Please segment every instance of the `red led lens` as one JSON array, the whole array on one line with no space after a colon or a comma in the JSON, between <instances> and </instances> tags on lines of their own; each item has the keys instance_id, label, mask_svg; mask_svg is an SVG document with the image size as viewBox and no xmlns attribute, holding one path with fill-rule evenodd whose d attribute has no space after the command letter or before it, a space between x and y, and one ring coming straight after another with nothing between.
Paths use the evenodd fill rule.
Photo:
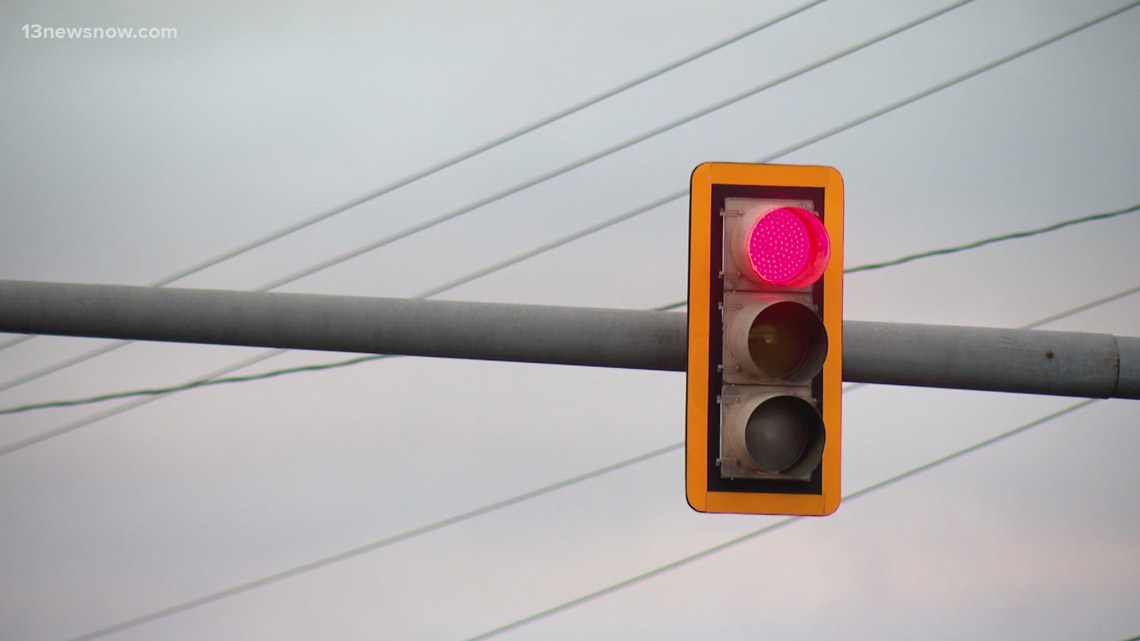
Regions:
<instances>
[{"instance_id":1,"label":"red led lens","mask_svg":"<svg viewBox=\"0 0 1140 641\"><path fill-rule=\"evenodd\" d=\"M830 240L823 224L818 217L809 211L793 207L781 207L761 215L752 226L747 236L747 251L748 262L754 274L763 282L774 286L802 287L815 282L821 277L827 265L830 254Z\"/></svg>"}]
</instances>

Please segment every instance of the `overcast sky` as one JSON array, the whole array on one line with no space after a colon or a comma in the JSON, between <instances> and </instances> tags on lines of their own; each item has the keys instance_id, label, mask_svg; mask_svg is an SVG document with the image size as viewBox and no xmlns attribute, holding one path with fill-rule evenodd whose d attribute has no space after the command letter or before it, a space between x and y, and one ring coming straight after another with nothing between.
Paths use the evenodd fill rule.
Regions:
<instances>
[{"instance_id":1,"label":"overcast sky","mask_svg":"<svg viewBox=\"0 0 1140 641\"><path fill-rule=\"evenodd\" d=\"M616 2L66 2L10 1L0 4L0 278L144 285L383 187L804 5L808 1ZM684 435L683 374L396 357L346 368L194 390L139 404L134 400L0 416L0 449L72 424L84 426L0 456L0 640L71 640L680 443ZM438 226L280 287L274 291L408 297L687 189L690 171L702 161L755 161L794 146L779 162L834 165L845 182L847 268L1140 204L1140 7L811 145L801 143L1129 4L1120 0L977 0L850 56ZM501 639L746 638L1123 639L1140 634L1139 410L1134 400L1093 403L910 479L844 503L833 516L794 523L501 633ZM685 503L682 449L674 448L636 464L292 577L104 636L110 639L469 639L568 603L771 525L777 517L697 514ZM256 290L319 263L563 167L952 5L951 0L831 0L545 128L254 251L175 282L174 286ZM1140 213L846 278L846 319L1020 327L1140 285ZM441 294L437 298L645 309L685 299L688 198L680 197L619 224ZM1074 405L1077 399L867 385L844 395L843 486L848 494ZM14 387L20 378L110 342L41 336L0 352L0 407L182 383L263 353L254 349L138 343ZM1050 323L1042 328L1140 336L1140 293ZM176 39L34 39L48 27L175 27ZM344 354L292 352L234 371L243 374L346 359Z\"/></svg>"}]
</instances>

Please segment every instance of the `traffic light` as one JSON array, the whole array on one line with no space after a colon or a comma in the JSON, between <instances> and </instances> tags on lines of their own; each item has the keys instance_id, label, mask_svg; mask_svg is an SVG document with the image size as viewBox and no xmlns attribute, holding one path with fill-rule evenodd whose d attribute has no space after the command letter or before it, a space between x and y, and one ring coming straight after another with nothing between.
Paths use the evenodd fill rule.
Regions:
<instances>
[{"instance_id":1,"label":"traffic light","mask_svg":"<svg viewBox=\"0 0 1140 641\"><path fill-rule=\"evenodd\" d=\"M724 163L704 163L695 169L691 178L686 436L686 493L689 504L697 511L760 514L825 515L836 511L840 500L843 236L843 189L841 175L831 167Z\"/></svg>"}]
</instances>

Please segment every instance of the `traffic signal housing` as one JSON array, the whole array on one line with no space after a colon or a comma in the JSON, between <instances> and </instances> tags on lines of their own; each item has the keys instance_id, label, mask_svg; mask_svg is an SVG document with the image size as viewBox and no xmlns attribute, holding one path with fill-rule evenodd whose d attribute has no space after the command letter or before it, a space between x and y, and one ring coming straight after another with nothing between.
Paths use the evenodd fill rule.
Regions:
<instances>
[{"instance_id":1,"label":"traffic signal housing","mask_svg":"<svg viewBox=\"0 0 1140 641\"><path fill-rule=\"evenodd\" d=\"M831 167L727 163L704 163L693 170L690 193L690 227L686 435L686 496L696 511L758 514L825 515L837 510L840 499L842 351L843 188L841 175Z\"/></svg>"}]
</instances>

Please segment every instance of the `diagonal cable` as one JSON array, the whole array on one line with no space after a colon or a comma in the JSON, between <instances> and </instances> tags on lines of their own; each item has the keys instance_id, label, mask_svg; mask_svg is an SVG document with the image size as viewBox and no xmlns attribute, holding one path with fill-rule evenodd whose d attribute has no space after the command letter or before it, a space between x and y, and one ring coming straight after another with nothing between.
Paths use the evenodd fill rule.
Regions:
<instances>
[{"instance_id":1,"label":"diagonal cable","mask_svg":"<svg viewBox=\"0 0 1140 641\"><path fill-rule=\"evenodd\" d=\"M684 443L676 443L647 453L457 515L293 568L83 634L69 641L89 641L127 630L240 594L342 561L513 505L659 457L682 448ZM803 517L792 517L641 575L475 637L471 641L490 637L595 599L788 525ZM1093 403L1098 399L1088 399L1065 409L893 477L848 495L843 500L848 502L988 446Z\"/></svg>"},{"instance_id":2,"label":"diagonal cable","mask_svg":"<svg viewBox=\"0 0 1140 641\"><path fill-rule=\"evenodd\" d=\"M345 560L487 514L560 489L608 474L680 449L682 444L668 446L601 468L432 523L327 557L163 609L90 632L75 638L70 641L87 641L129 629L237 595Z\"/></svg>"},{"instance_id":3,"label":"diagonal cable","mask_svg":"<svg viewBox=\"0 0 1140 641\"><path fill-rule=\"evenodd\" d=\"M930 257L952 254L1010 240L1030 237L1063 229L1071 226L1093 221L1109 219L1140 211L1140 202L1124 209L1091 215L1071 220L1064 221L1036 229L1010 233L974 242L947 248L931 250L877 263L863 265L845 270L847 274L865 271L870 271L903 264Z\"/></svg>"},{"instance_id":4,"label":"diagonal cable","mask_svg":"<svg viewBox=\"0 0 1140 641\"><path fill-rule=\"evenodd\" d=\"M252 365L289 350L272 350L260 354L256 360L244 361L239 365L231 365L181 385L157 388L150 388L121 392L115 392L78 399L31 404L0 409L0 415L8 415L49 408L62 408L93 404L126 398L139 397L160 397L176 392L186 391L223 384L240 383L264 380L290 374L314 372L345 367L397 356L384 354L374 354L341 361L279 369L256 374L218 378L212 378ZM6 452L0 448L0 455Z\"/></svg>"},{"instance_id":5,"label":"diagonal cable","mask_svg":"<svg viewBox=\"0 0 1140 641\"><path fill-rule=\"evenodd\" d=\"M536 186L629 148L797 78L939 17L974 0L960 0L955 3L861 42L817 61L638 135L474 202L373 242L364 245L283 277L264 286L263 290L272 290L360 256Z\"/></svg>"},{"instance_id":6,"label":"diagonal cable","mask_svg":"<svg viewBox=\"0 0 1140 641\"><path fill-rule=\"evenodd\" d=\"M1140 286L1137 286L1090 302L1085 304L1022 326L1020 329L1033 329L1091 309L1126 297L1134 294L1140 291Z\"/></svg>"},{"instance_id":7,"label":"diagonal cable","mask_svg":"<svg viewBox=\"0 0 1140 641\"><path fill-rule=\"evenodd\" d=\"M469 638L467 641L481 641L555 615L690 564L788 526L806 517L789 517L772 524L670 563L537 613ZM930 462L884 480L845 496L842 500L848 503L965 456L978 451L1095 403L1099 399L1087 399L1056 412Z\"/></svg>"},{"instance_id":8,"label":"diagonal cable","mask_svg":"<svg viewBox=\"0 0 1140 641\"><path fill-rule=\"evenodd\" d=\"M454 166L572 115L758 33L825 2L827 0L814 0L661 67L534 122L349 201L324 211L265 236L168 275L150 284L153 288L167 285L285 237ZM29 340L35 336L22 336L0 344L1 350Z\"/></svg>"},{"instance_id":9,"label":"diagonal cable","mask_svg":"<svg viewBox=\"0 0 1140 641\"><path fill-rule=\"evenodd\" d=\"M1138 0L1106 14L1007 55L891 104L753 161L759 163L771 162L905 107L1048 46L1136 7L1140 4ZM552 242L521 257L530 257L615 225L682 198L688 194L687 188L666 195L574 234ZM658 308L663 311L683 306L683 301Z\"/></svg>"},{"instance_id":10,"label":"diagonal cable","mask_svg":"<svg viewBox=\"0 0 1140 641\"><path fill-rule=\"evenodd\" d=\"M844 269L844 275L880 269L907 263L931 257L957 253L1011 240L1031 237L1085 223L1113 218L1140 211L1140 203L1123 209L1078 217L1033 230L1021 231L995 236L964 244L917 253L884 262L866 264ZM688 301L679 301L655 309L655 311L668 311L685 306ZM1129 295L1125 293L1118 296Z\"/></svg>"},{"instance_id":11,"label":"diagonal cable","mask_svg":"<svg viewBox=\"0 0 1140 641\"><path fill-rule=\"evenodd\" d=\"M636 136L463 206L305 268L258 287L255 291L270 291L325 270L409 237L534 187L629 148L796 78L925 23L974 0L960 0L955 3L786 74ZM72 358L0 384L0 393L127 345L133 341L121 341Z\"/></svg>"},{"instance_id":12,"label":"diagonal cable","mask_svg":"<svg viewBox=\"0 0 1140 641\"><path fill-rule=\"evenodd\" d=\"M135 627L299 575L438 530L532 499L651 460L684 447L684 441L669 445L560 481L462 513L427 524L339 553L313 561L264 577L250 581L100 629L78 639L92 639ZM1118 298L1116 295L1076 307L1049 318L1058 318L1083 311ZM851 387L843 389L845 394L854 391ZM1132 291L1140 291L1139 287Z\"/></svg>"},{"instance_id":13,"label":"diagonal cable","mask_svg":"<svg viewBox=\"0 0 1140 641\"><path fill-rule=\"evenodd\" d=\"M258 374L220 378L200 378L184 384L159 388L130 390L74 399L43 402L0 408L0 416L38 410L86 405L139 396L164 396L171 393L191 390L215 385L256 381L291 374L318 371L345 367L390 357L395 355L370 355L329 363L280 369ZM1140 292L1140 285L1125 290L1017 328L1022 329L1032 329L1131 295ZM503 268L503 263L497 263L423 292L415 298L424 298L444 292ZM650 310L664 312L687 306L687 300L655 307ZM869 385L869 383L853 383L843 389L850 390ZM504 262L514 264L530 256L518 257ZM261 360L289 350L276 350ZM0 448L0 456L7 453L7 449ZM232 366L226 372L233 371ZM979 246L985 243L974 243Z\"/></svg>"},{"instance_id":14,"label":"diagonal cable","mask_svg":"<svg viewBox=\"0 0 1140 641\"><path fill-rule=\"evenodd\" d=\"M848 497L847 500L851 500L865 494L880 488L885 484L894 482L902 478L895 478L884 482L884 483L870 488L866 488ZM945 462L950 459L964 454L966 452L961 452L952 455L946 458L924 467L917 470L913 470L906 475L911 475L923 470ZM506 630L506 628L501 628L499 629L475 638L486 638L489 636ZM598 592L584 600L580 599L575 602L575 604L601 596ZM1071 411L1090 403L1093 401L1086 401L1065 411ZM624 582L620 587L607 589L612 591L633 583L638 581L636 580ZM716 548L716 551L735 544L739 541L733 541ZM996 438L1004 438L1012 434L1011 432ZM511 624L511 627L516 627L523 624L516 622L515 624ZM658 570L650 574L659 574L664 570ZM690 560L696 560L691 557L688 560L684 560L681 564L686 563ZM538 620L534 617L529 617L527 621ZM676 567L680 564L674 563L669 568ZM561 609L574 606L570 606L560 606ZM758 533L754 533L747 538L751 538ZM1041 419L1043 421L1053 417L1046 417L1046 419ZM978 449L981 447L976 445L974 449ZM702 556L707 554L712 552L702 553ZM643 575L643 577L648 578L648 575ZM93 638L91 637L81 637L84 638ZM987 445L990 443L986 443L982 445ZM1024 427L1018 429L1026 429ZM773 528L765 528L767 530ZM553 613L551 610L547 612ZM781 524L777 524L778 527Z\"/></svg>"},{"instance_id":15,"label":"diagonal cable","mask_svg":"<svg viewBox=\"0 0 1140 641\"><path fill-rule=\"evenodd\" d=\"M872 112L761 158L755 162L769 162L885 115L1038 50L1140 5L1140 0L1007 55L994 61ZM617 224L681 198L687 194L687 190L682 190L658 199L598 224L477 272L480 276L516 263ZM74 430L106 417L106 413L87 423L85 419L68 425L66 430L59 428L50 432L43 439L38 435L4 448L0 448L0 456ZM281 350L268 357L285 352Z\"/></svg>"}]
</instances>

